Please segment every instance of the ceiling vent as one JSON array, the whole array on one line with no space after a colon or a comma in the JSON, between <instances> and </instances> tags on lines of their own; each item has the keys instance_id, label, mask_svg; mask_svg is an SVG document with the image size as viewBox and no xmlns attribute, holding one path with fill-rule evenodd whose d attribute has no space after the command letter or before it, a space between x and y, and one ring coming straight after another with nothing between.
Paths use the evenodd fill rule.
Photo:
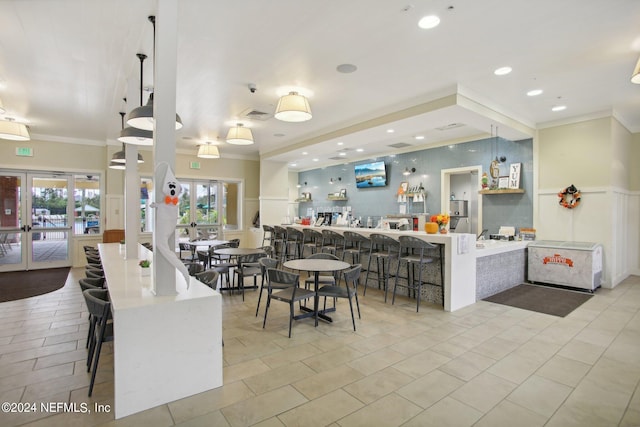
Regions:
<instances>
[{"instance_id":1,"label":"ceiling vent","mask_svg":"<svg viewBox=\"0 0 640 427\"><path fill-rule=\"evenodd\" d=\"M449 130L465 126L463 123L452 123L439 127L435 128L436 130L443 131Z\"/></svg>"},{"instance_id":2,"label":"ceiling vent","mask_svg":"<svg viewBox=\"0 0 640 427\"><path fill-rule=\"evenodd\" d=\"M396 143L388 145L390 147L398 149L408 147L412 145L407 143L401 142L400 143Z\"/></svg>"},{"instance_id":3,"label":"ceiling vent","mask_svg":"<svg viewBox=\"0 0 640 427\"><path fill-rule=\"evenodd\" d=\"M333 156L335 157L330 157L329 160L344 160L344 157L340 156Z\"/></svg>"},{"instance_id":4,"label":"ceiling vent","mask_svg":"<svg viewBox=\"0 0 640 427\"><path fill-rule=\"evenodd\" d=\"M263 109L255 108L249 108L240 113L240 117L251 120L265 121L273 117L273 114L265 111Z\"/></svg>"}]
</instances>

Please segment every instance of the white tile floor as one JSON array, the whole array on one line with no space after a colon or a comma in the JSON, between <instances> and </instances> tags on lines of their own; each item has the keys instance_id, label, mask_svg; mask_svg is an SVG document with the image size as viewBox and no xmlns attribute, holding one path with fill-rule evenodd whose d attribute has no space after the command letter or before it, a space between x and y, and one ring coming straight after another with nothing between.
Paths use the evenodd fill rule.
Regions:
<instances>
[{"instance_id":1,"label":"white tile floor","mask_svg":"<svg viewBox=\"0 0 640 427\"><path fill-rule=\"evenodd\" d=\"M35 413L0 413L0 426L63 426L269 426L511 426L640 426L640 277L632 276L613 290L600 289L593 298L564 319L485 302L449 314L439 307L424 304L416 315L414 303L402 297L394 306L382 303L382 294L373 291L361 298L362 320L357 321L358 332L352 332L347 301L340 301L334 322L314 328L310 319L294 323L292 340L287 338L287 305L274 302L264 331L261 318L254 317L257 292L248 292L244 304L239 295L223 295L225 386L115 421L111 411L96 412L94 404L113 405L113 362L110 345L103 350L93 398L86 397L89 377L85 370L87 315L77 282L83 269L74 269L64 288L48 295L0 304L0 402L38 403ZM64 411L64 407L54 407L47 413L40 410L39 402L74 404L80 412L86 404L91 413Z\"/></svg>"}]
</instances>

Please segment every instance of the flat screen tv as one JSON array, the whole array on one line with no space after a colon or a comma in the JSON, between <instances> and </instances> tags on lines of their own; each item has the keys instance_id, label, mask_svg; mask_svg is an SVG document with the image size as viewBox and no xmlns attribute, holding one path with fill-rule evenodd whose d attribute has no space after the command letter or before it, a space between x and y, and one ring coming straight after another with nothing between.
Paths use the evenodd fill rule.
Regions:
<instances>
[{"instance_id":1,"label":"flat screen tv","mask_svg":"<svg viewBox=\"0 0 640 427\"><path fill-rule=\"evenodd\" d=\"M387 185L386 170L384 161L378 161L376 162L368 163L357 165L355 165L355 169L356 187L359 188L382 187Z\"/></svg>"}]
</instances>

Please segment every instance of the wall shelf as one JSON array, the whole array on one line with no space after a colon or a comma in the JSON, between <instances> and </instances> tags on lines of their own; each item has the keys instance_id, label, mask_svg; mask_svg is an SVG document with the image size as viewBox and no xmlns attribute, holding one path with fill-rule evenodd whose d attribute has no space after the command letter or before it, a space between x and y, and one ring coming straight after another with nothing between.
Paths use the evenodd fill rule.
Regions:
<instances>
[{"instance_id":1,"label":"wall shelf","mask_svg":"<svg viewBox=\"0 0 640 427\"><path fill-rule=\"evenodd\" d=\"M346 197L327 197L327 200L330 201L346 201L349 199Z\"/></svg>"},{"instance_id":2,"label":"wall shelf","mask_svg":"<svg viewBox=\"0 0 640 427\"><path fill-rule=\"evenodd\" d=\"M299 198L294 200L296 201L294 202L303 203L307 202L311 202L314 200L310 199L304 198Z\"/></svg>"},{"instance_id":3,"label":"wall shelf","mask_svg":"<svg viewBox=\"0 0 640 427\"><path fill-rule=\"evenodd\" d=\"M486 195L501 194L522 194L526 191L523 189L501 189L491 190L487 189L485 190L481 190L477 192L480 194Z\"/></svg>"}]
</instances>

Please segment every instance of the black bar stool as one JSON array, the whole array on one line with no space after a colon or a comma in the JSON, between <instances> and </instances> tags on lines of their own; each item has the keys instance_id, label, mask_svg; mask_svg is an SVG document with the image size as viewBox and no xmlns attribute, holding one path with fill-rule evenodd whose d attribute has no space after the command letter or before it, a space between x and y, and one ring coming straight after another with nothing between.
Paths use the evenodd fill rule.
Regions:
<instances>
[{"instance_id":1,"label":"black bar stool","mask_svg":"<svg viewBox=\"0 0 640 427\"><path fill-rule=\"evenodd\" d=\"M283 227L275 225L273 228L274 230L272 247L273 245L275 249L275 255L278 259L283 260L284 258L284 252L286 237L286 229Z\"/></svg>"},{"instance_id":2,"label":"black bar stool","mask_svg":"<svg viewBox=\"0 0 640 427\"><path fill-rule=\"evenodd\" d=\"M413 290L417 301L416 312L418 312L420 303L422 286L427 285L433 286L441 288L442 296L442 304L444 307L444 275L443 262L444 258L443 249L444 245L434 244L423 240L413 236L400 236L399 240L400 246L400 252L392 300L393 305L395 301L396 291L397 287L407 287L409 296L411 295L409 291ZM429 264L439 264L439 283L429 282L422 280L424 267ZM399 277L400 267L405 262L407 266L407 270L406 285L398 282ZM416 282L415 271L416 267L418 270L418 277Z\"/></svg>"},{"instance_id":3,"label":"black bar stool","mask_svg":"<svg viewBox=\"0 0 640 427\"><path fill-rule=\"evenodd\" d=\"M322 230L322 242L320 250L322 252L330 253L338 257L339 257L338 252L343 250L344 244L344 236L334 231L324 229L326 230Z\"/></svg>"},{"instance_id":4,"label":"black bar stool","mask_svg":"<svg viewBox=\"0 0 640 427\"><path fill-rule=\"evenodd\" d=\"M263 237L261 246L272 245L273 245L274 229L272 226L266 225L262 225L263 231Z\"/></svg>"},{"instance_id":5,"label":"black bar stool","mask_svg":"<svg viewBox=\"0 0 640 427\"><path fill-rule=\"evenodd\" d=\"M298 259L302 257L302 252L304 240L303 232L297 229L290 227L286 227L286 235L283 253L283 262L289 259Z\"/></svg>"},{"instance_id":6,"label":"black bar stool","mask_svg":"<svg viewBox=\"0 0 640 427\"><path fill-rule=\"evenodd\" d=\"M322 242L322 233L316 230L309 228L304 228L303 231L304 240L303 247L302 257L304 257L304 250L308 248L312 254L316 253L321 246Z\"/></svg>"},{"instance_id":7,"label":"black bar stool","mask_svg":"<svg viewBox=\"0 0 640 427\"><path fill-rule=\"evenodd\" d=\"M399 242L390 236L374 233L370 235L370 245L369 258L363 295L366 295L369 275L371 268L371 261L375 258L376 264L377 281L379 290L384 285L385 299L385 303L387 299L388 283L390 274L391 260L398 259L400 246Z\"/></svg>"},{"instance_id":8,"label":"black bar stool","mask_svg":"<svg viewBox=\"0 0 640 427\"><path fill-rule=\"evenodd\" d=\"M344 239L344 243L342 259L344 262L347 255L351 255L351 264L360 264L360 258L363 251L368 251L369 249L370 240L363 235L355 232L350 231L346 231L343 233Z\"/></svg>"}]
</instances>

